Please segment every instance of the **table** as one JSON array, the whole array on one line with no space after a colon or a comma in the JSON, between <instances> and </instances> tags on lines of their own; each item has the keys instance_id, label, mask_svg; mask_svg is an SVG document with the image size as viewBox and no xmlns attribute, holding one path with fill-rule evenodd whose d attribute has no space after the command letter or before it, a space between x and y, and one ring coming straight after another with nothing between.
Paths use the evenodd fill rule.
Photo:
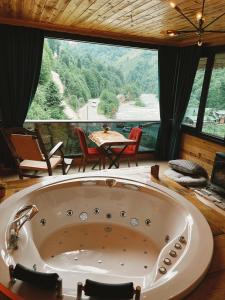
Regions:
<instances>
[{"instance_id":1,"label":"table","mask_svg":"<svg viewBox=\"0 0 225 300\"><path fill-rule=\"evenodd\" d=\"M125 138L123 135L118 132L114 131L106 131L108 132L100 131L94 131L96 132L92 132L89 136L89 139L93 141L99 148L104 155L109 159L110 163L108 168L111 169L113 165L114 166L119 169L119 164L118 164L120 157L128 145L133 145L137 142L136 141L129 139ZM121 149L122 150L117 153L113 152L113 147L120 147Z\"/></svg>"}]
</instances>

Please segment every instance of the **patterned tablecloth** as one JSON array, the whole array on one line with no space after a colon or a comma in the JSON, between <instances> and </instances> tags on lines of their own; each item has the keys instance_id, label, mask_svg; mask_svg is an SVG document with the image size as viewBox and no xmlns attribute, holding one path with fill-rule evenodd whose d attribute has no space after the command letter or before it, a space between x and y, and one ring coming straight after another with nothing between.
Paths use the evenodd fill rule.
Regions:
<instances>
[{"instance_id":1,"label":"patterned tablecloth","mask_svg":"<svg viewBox=\"0 0 225 300\"><path fill-rule=\"evenodd\" d=\"M98 147L106 146L121 145L130 145L135 144L135 141L126 138L121 134L119 132L113 131L103 132L105 131L95 131L90 134L89 137Z\"/></svg>"}]
</instances>

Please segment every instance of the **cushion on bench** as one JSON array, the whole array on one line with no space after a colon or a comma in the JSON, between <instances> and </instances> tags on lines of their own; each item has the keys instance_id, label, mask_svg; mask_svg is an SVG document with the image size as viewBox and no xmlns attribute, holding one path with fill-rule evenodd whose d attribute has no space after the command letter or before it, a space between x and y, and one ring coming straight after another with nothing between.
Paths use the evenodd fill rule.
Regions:
<instances>
[{"instance_id":1,"label":"cushion on bench","mask_svg":"<svg viewBox=\"0 0 225 300\"><path fill-rule=\"evenodd\" d=\"M173 170L186 174L191 175L202 176L208 178L208 176L207 172L203 167L196 163L192 161L188 160L180 159L176 159L178 160L170 160L168 163L168 164Z\"/></svg>"},{"instance_id":2,"label":"cushion on bench","mask_svg":"<svg viewBox=\"0 0 225 300\"><path fill-rule=\"evenodd\" d=\"M207 178L206 178L202 176L195 176L185 175L174 170L170 169L169 169L165 171L164 174L165 175L176 182L184 186L189 187L199 186L203 186L207 184Z\"/></svg>"}]
</instances>

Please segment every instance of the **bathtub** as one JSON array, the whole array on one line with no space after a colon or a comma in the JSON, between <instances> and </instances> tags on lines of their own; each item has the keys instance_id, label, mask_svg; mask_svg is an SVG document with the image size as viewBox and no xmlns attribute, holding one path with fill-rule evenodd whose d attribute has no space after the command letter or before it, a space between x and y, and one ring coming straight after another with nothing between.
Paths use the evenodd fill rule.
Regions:
<instances>
[{"instance_id":1,"label":"bathtub","mask_svg":"<svg viewBox=\"0 0 225 300\"><path fill-rule=\"evenodd\" d=\"M205 274L210 263L213 251L213 241L211 231L205 219L197 209L185 199L176 193L162 186L149 182L148 184L128 178L102 176L66 177L61 177L57 179L50 179L45 183L37 184L15 194L0 205L0 217L1 222L0 235L1 246L0 269L0 282L7 286L9 282L8 265L19 263L31 269L48 273L55 272L59 274L63 281L63 299L75 299L77 282L83 282L87 279L108 283L117 283L134 282L134 286L142 286L141 299L152 300L181 299L187 294L198 284ZM39 213L30 221L25 223L19 233L18 250L8 249L8 232L10 224L17 211L22 207L33 203L39 208ZM29 287L18 281L10 289L27 299L55 299L54 295L47 294L47 292Z\"/></svg>"}]
</instances>

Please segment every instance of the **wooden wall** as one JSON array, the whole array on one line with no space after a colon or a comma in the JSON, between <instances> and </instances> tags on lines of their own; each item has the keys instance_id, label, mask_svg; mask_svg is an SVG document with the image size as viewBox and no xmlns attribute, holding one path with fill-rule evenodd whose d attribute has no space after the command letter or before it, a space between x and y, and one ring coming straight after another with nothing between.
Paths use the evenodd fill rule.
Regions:
<instances>
[{"instance_id":1,"label":"wooden wall","mask_svg":"<svg viewBox=\"0 0 225 300\"><path fill-rule=\"evenodd\" d=\"M211 175L213 165L216 152L225 152L225 146L220 145L213 142L204 140L200 138L187 134L183 134L182 137L181 145L180 150L180 156L181 158L190 160L194 161L198 163L206 169L209 175Z\"/></svg>"}]
</instances>

